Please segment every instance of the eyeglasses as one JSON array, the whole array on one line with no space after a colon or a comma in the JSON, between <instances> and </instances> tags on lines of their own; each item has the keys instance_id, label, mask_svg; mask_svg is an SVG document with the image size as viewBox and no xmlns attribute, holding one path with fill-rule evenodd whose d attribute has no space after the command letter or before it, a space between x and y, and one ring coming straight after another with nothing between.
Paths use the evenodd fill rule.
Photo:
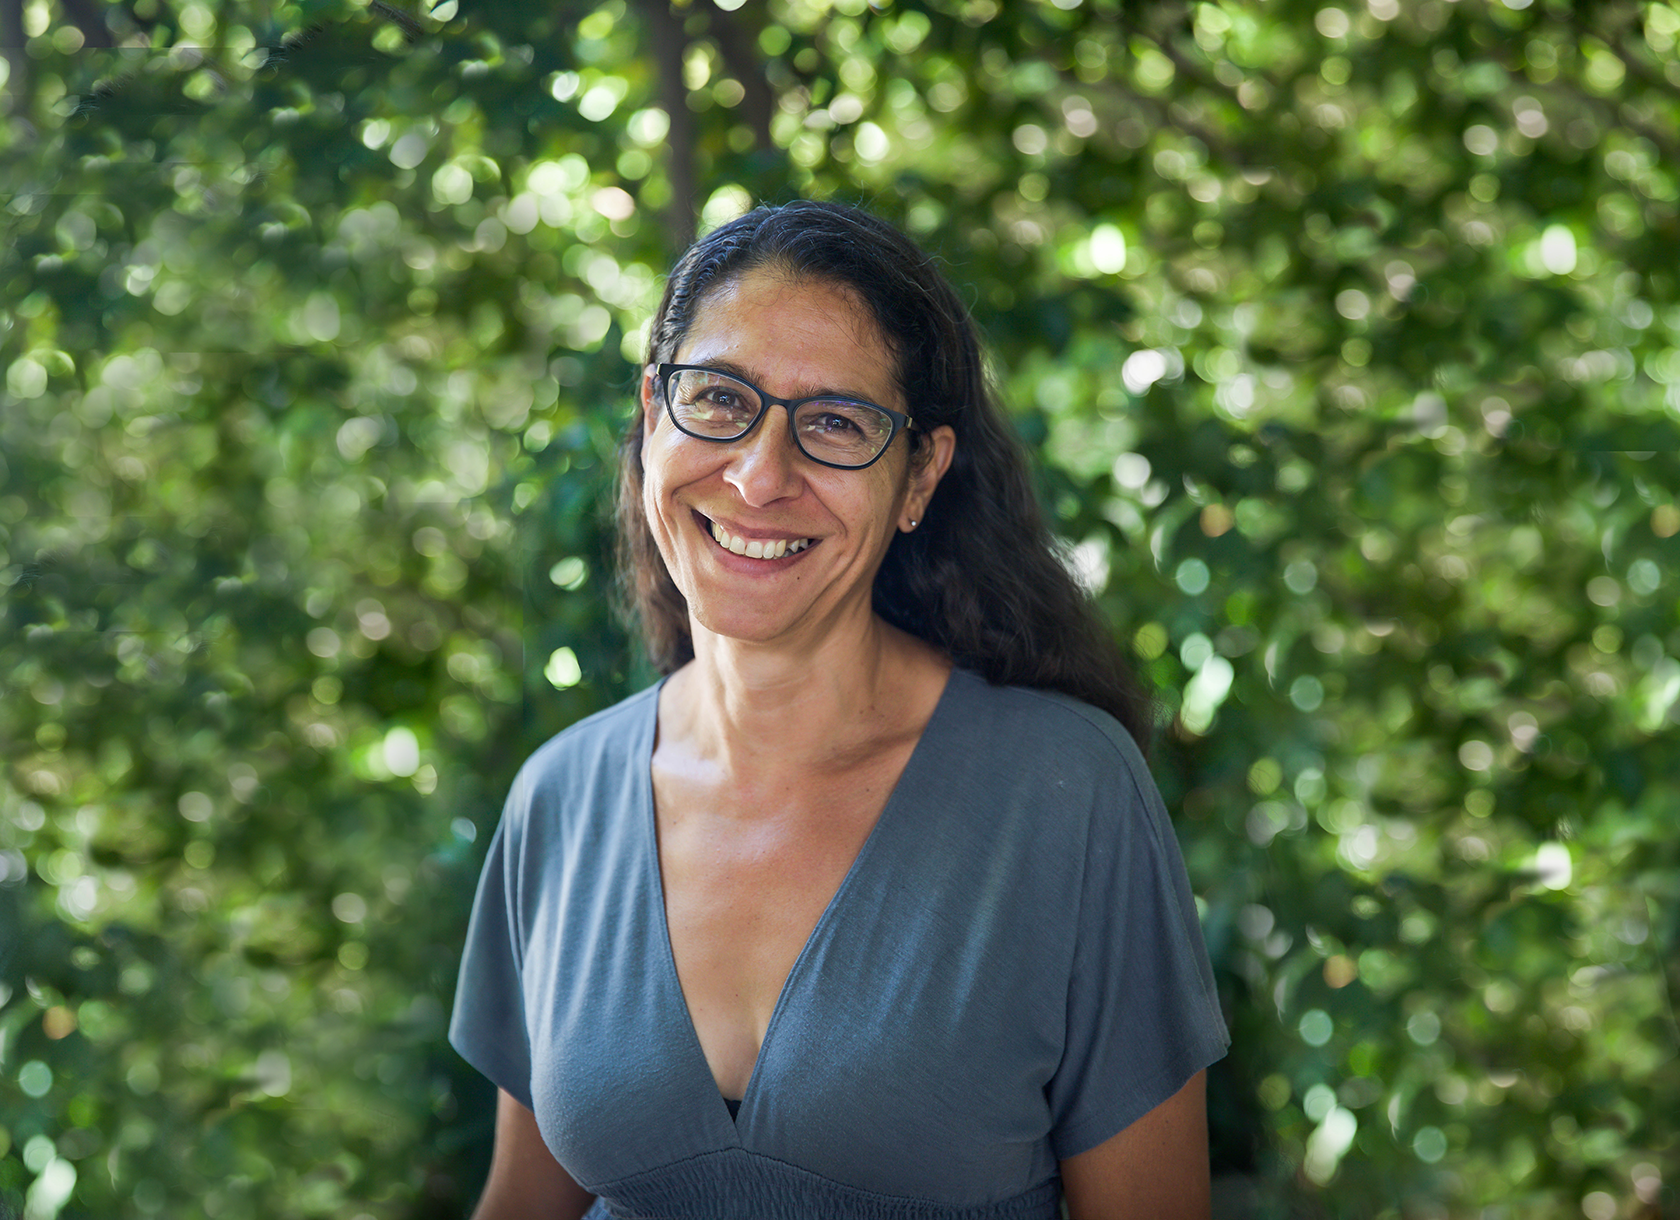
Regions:
<instances>
[{"instance_id":1,"label":"eyeglasses","mask_svg":"<svg viewBox=\"0 0 1680 1220\"><path fill-rule=\"evenodd\" d=\"M755 428L771 406L783 406L788 413L790 436L800 451L818 464L841 469L860 469L877 462L899 431L914 426L908 415L871 403L831 396L790 400L773 397L737 376L703 366L659 364L657 373L671 420L685 434L705 441L730 442L743 438Z\"/></svg>"}]
</instances>

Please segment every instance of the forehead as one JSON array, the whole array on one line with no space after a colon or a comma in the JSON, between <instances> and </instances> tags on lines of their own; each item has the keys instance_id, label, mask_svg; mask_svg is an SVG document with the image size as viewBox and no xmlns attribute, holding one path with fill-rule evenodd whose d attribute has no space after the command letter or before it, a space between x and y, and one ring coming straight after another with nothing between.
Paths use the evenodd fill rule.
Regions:
<instances>
[{"instance_id":1,"label":"forehead","mask_svg":"<svg viewBox=\"0 0 1680 1220\"><path fill-rule=\"evenodd\" d=\"M782 269L758 268L736 275L712 288L701 301L675 355L675 363L730 363L772 393L785 394L848 391L878 401L898 398L897 358L866 305L851 288L828 281L799 277Z\"/></svg>"}]
</instances>

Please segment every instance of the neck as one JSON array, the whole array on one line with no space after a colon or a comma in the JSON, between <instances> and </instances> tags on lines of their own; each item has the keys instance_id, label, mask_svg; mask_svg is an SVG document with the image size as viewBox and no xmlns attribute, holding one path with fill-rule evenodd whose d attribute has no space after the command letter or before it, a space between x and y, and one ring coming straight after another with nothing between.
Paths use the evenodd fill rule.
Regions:
<instances>
[{"instance_id":1,"label":"neck","mask_svg":"<svg viewBox=\"0 0 1680 1220\"><path fill-rule=\"evenodd\" d=\"M935 651L868 612L852 632L830 631L809 647L747 642L714 635L694 624L695 661L673 676L669 699L662 702L661 719L699 753L732 770L741 769L762 774L787 767L803 768L844 763L849 756L896 729L897 722L916 701L909 693L932 672L941 677L948 667Z\"/></svg>"}]
</instances>

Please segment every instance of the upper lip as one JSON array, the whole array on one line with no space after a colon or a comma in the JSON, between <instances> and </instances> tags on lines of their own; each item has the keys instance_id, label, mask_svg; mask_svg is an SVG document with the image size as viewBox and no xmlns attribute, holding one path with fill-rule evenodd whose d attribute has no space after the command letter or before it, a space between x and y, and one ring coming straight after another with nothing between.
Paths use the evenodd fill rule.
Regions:
<instances>
[{"instance_id":1,"label":"upper lip","mask_svg":"<svg viewBox=\"0 0 1680 1220\"><path fill-rule=\"evenodd\" d=\"M701 513L709 528L713 524L721 527L730 534L751 541L771 542L776 541L796 541L816 538L812 534L786 530L777 530L744 526L724 518Z\"/></svg>"}]
</instances>

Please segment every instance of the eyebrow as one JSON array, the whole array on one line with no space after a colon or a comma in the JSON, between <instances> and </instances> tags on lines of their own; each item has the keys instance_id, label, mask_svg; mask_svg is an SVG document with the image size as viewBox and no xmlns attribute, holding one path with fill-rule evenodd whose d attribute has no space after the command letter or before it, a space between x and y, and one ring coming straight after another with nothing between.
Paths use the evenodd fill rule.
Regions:
<instances>
[{"instance_id":1,"label":"eyebrow","mask_svg":"<svg viewBox=\"0 0 1680 1220\"><path fill-rule=\"evenodd\" d=\"M863 403L873 406L883 405L871 398L853 391L840 389L816 389L807 386L804 392L788 396L795 401L814 398L832 398ZM759 383L756 377L742 366L726 358L697 363L696 367L702 367L730 375L757 387Z\"/></svg>"}]
</instances>

